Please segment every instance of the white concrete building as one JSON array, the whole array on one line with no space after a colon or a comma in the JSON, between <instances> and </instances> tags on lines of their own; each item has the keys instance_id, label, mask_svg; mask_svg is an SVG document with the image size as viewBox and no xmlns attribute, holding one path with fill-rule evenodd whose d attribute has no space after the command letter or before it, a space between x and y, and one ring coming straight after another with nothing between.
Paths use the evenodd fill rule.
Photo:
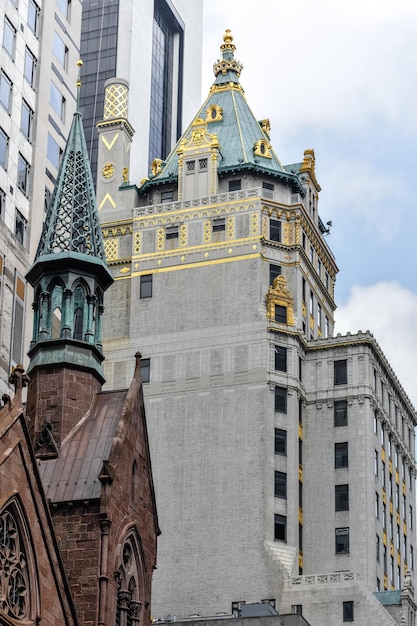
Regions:
<instances>
[{"instance_id":1,"label":"white concrete building","mask_svg":"<svg viewBox=\"0 0 417 626\"><path fill-rule=\"evenodd\" d=\"M4 0L0 5L0 36L2 44L0 52L0 330L0 392L6 392L10 369L24 358L30 337L30 324L25 338L25 319L30 310L31 297L27 292L25 274L35 253L43 223L45 206L53 189L61 154L64 148L76 103L75 96L79 54L78 48L81 24L81 0Z\"/></svg>"},{"instance_id":2,"label":"white concrete building","mask_svg":"<svg viewBox=\"0 0 417 626\"><path fill-rule=\"evenodd\" d=\"M98 196L112 198L102 205L102 223L107 257L115 282L108 292L107 307L114 315L104 326L105 372L109 387L125 386L131 375L129 355L140 348L156 494L161 530L153 593L153 616L230 613L242 603L270 601L280 613L301 612L312 626L354 621L360 624L415 624L414 586L415 582L415 411L371 333L333 337L336 264L326 238L328 231L318 216L319 185L316 178L314 151L306 150L300 163L284 166L271 146L269 120L254 118L239 81L241 65L234 57L233 36L226 30L212 88L193 121L166 160L154 159L151 176L139 186L119 182L127 163L129 128L126 82L115 80L107 84L108 118L99 128L105 149L100 144ZM112 109L111 97L116 90L122 109Z\"/></svg>"}]
</instances>

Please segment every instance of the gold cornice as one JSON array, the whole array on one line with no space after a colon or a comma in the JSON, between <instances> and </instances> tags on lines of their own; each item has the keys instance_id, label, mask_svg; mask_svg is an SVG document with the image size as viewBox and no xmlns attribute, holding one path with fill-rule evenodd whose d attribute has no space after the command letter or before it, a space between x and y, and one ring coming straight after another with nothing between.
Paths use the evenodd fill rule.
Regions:
<instances>
[{"instance_id":1,"label":"gold cornice","mask_svg":"<svg viewBox=\"0 0 417 626\"><path fill-rule=\"evenodd\" d=\"M241 86L240 84L236 84L236 83L231 82L225 85L212 85L210 92L211 94L224 92L225 91L238 91L242 93L242 95L244 95L244 91Z\"/></svg>"},{"instance_id":2,"label":"gold cornice","mask_svg":"<svg viewBox=\"0 0 417 626\"><path fill-rule=\"evenodd\" d=\"M131 137L133 137L135 131L126 118L114 118L110 120L101 121L96 124L97 131L108 129L114 126L119 126L121 125L125 127Z\"/></svg>"},{"instance_id":3,"label":"gold cornice","mask_svg":"<svg viewBox=\"0 0 417 626\"><path fill-rule=\"evenodd\" d=\"M132 255L133 260L147 261L160 258L166 256L174 256L186 253L189 254L194 254L198 252L202 252L230 248L231 245L235 247L259 242L259 237L252 237L237 239L228 239L218 242L203 243L197 246L174 248L170 250L158 251L151 253ZM259 251L259 257L261 254Z\"/></svg>"}]
</instances>

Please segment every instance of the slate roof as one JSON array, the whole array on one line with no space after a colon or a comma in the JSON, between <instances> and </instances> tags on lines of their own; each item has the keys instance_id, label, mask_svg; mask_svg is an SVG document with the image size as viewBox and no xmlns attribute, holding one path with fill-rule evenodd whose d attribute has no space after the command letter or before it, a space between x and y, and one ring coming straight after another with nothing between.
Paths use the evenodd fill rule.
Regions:
<instances>
[{"instance_id":1,"label":"slate roof","mask_svg":"<svg viewBox=\"0 0 417 626\"><path fill-rule=\"evenodd\" d=\"M128 391L128 389L97 393L91 409L63 441L58 458L41 462L39 470L47 498L54 503L95 499L100 496L101 484L98 478L103 465L103 461L108 461Z\"/></svg>"},{"instance_id":2,"label":"slate roof","mask_svg":"<svg viewBox=\"0 0 417 626\"><path fill-rule=\"evenodd\" d=\"M305 192L297 175L299 169L290 171L284 167L270 144L268 131L257 119L251 110L239 81L242 64L234 59L235 46L230 31L225 31L224 42L221 46L222 58L214 64L215 79L208 96L197 113L194 119L166 160L162 165L162 171L144 182L141 189L144 193L152 186L176 180L178 176L178 149L181 143L191 137L193 124L197 119L206 120L208 111L212 105L216 105L222 109L222 119L207 122L207 129L210 134L216 134L219 140L221 157L217 169L219 174L236 171L251 170L283 179L303 196ZM254 153L254 144L263 140L269 145L269 157Z\"/></svg>"}]
</instances>

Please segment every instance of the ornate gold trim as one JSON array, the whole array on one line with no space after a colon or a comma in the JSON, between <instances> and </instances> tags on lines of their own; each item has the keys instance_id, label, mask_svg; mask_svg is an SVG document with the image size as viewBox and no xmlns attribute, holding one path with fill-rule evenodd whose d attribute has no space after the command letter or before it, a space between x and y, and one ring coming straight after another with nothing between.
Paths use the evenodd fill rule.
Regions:
<instances>
[{"instance_id":1,"label":"ornate gold trim","mask_svg":"<svg viewBox=\"0 0 417 626\"><path fill-rule=\"evenodd\" d=\"M287 288L286 279L283 275L279 275L274 279L273 284L269 288L266 298L267 298L267 317L271 320L275 320L275 305L287 307L287 325L294 326L293 309L293 297Z\"/></svg>"}]
</instances>

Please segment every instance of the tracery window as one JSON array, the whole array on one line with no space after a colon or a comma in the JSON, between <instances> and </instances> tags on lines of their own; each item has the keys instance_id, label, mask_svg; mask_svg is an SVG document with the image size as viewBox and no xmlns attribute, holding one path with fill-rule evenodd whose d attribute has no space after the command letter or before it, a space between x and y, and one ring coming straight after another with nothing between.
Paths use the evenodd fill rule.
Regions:
<instances>
[{"instance_id":1,"label":"tracery window","mask_svg":"<svg viewBox=\"0 0 417 626\"><path fill-rule=\"evenodd\" d=\"M31 598L28 565L28 559L15 505L11 504L0 512L0 611L10 618L20 620L30 620L31 616L30 602Z\"/></svg>"},{"instance_id":2,"label":"tracery window","mask_svg":"<svg viewBox=\"0 0 417 626\"><path fill-rule=\"evenodd\" d=\"M140 616L142 605L140 598L140 591L142 579L142 571L141 562L138 545L133 532L128 535L124 542L121 554L121 564L114 574L117 586L117 599L116 626L138 626L140 622Z\"/></svg>"}]
</instances>

